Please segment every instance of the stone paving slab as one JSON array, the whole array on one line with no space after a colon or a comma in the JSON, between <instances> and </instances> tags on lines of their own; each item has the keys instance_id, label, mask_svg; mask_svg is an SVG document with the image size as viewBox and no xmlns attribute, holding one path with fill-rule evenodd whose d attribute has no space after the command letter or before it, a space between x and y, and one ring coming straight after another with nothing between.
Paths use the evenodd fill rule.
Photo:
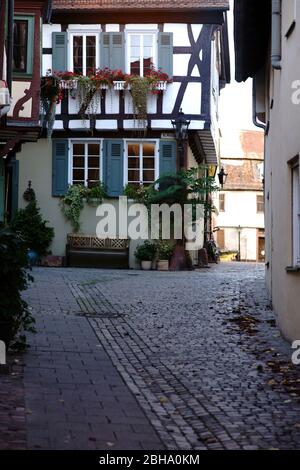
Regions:
<instances>
[{"instance_id":1,"label":"stone paving slab","mask_svg":"<svg viewBox=\"0 0 300 470\"><path fill-rule=\"evenodd\" d=\"M274 375L267 365L267 357L263 361L265 365L261 371L261 354L269 345L290 364L291 350L269 323L275 320L267 301L264 286L263 266L230 264L215 267L210 270L192 273L155 273L125 272L108 281L110 274L105 272L106 281L102 282L102 271L90 273L91 280L84 283L66 273L71 282L73 295L80 300L86 315L111 359L142 407L168 449L223 449L298 448L300 444L299 420L300 416L299 395L292 396L287 389L273 387ZM257 317L256 331L243 331L232 322L241 314ZM299 378L299 370L293 370L294 376ZM117 311L122 315L114 316Z\"/></svg>"},{"instance_id":2,"label":"stone paving slab","mask_svg":"<svg viewBox=\"0 0 300 470\"><path fill-rule=\"evenodd\" d=\"M4 375L0 374L0 450L26 450L26 432L25 421L26 417L25 413L24 392L24 388L22 378L22 367L20 364L21 357L18 355L10 355L8 358L8 363L10 371L9 375Z\"/></svg>"},{"instance_id":3,"label":"stone paving slab","mask_svg":"<svg viewBox=\"0 0 300 470\"><path fill-rule=\"evenodd\" d=\"M134 427L141 425L153 448L163 448L162 444L135 398L113 366L86 319L81 317L39 313L36 317L38 334L30 338L31 348L24 358L25 365L24 370L27 440L28 449L54 449L58 450L71 449L77 450L102 449L143 449L143 435ZM125 414L127 405L135 411L135 415L129 418Z\"/></svg>"},{"instance_id":4,"label":"stone paving slab","mask_svg":"<svg viewBox=\"0 0 300 470\"><path fill-rule=\"evenodd\" d=\"M36 318L39 334L30 338L32 347L24 359L26 366L24 372L27 443L28 448L43 449L196 449L298 449L300 445L300 369L291 364L291 347L280 337L265 291L263 265L228 263L197 272L175 273L73 269L34 268L35 283L25 294Z\"/></svg>"}]
</instances>

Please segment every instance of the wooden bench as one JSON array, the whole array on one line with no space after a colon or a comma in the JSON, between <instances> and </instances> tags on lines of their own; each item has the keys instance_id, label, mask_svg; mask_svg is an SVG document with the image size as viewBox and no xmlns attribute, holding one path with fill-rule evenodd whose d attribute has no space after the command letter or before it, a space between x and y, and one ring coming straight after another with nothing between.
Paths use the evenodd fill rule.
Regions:
<instances>
[{"instance_id":1,"label":"wooden bench","mask_svg":"<svg viewBox=\"0 0 300 470\"><path fill-rule=\"evenodd\" d=\"M125 239L101 239L96 236L92 235L69 234L67 237L66 256L67 266L72 267L108 268L121 269L129 269L129 240Z\"/></svg>"}]
</instances>

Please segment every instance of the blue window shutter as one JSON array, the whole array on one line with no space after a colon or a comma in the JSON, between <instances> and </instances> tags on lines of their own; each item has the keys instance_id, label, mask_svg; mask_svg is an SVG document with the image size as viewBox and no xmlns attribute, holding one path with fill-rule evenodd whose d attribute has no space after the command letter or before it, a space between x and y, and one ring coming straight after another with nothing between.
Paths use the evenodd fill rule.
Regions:
<instances>
[{"instance_id":1,"label":"blue window shutter","mask_svg":"<svg viewBox=\"0 0 300 470\"><path fill-rule=\"evenodd\" d=\"M175 141L160 140L159 159L159 164L160 176L167 174L175 174L177 171L177 145Z\"/></svg>"},{"instance_id":2,"label":"blue window shutter","mask_svg":"<svg viewBox=\"0 0 300 470\"><path fill-rule=\"evenodd\" d=\"M1 156L0 158L0 222L4 222L4 217L5 199L5 169L4 160Z\"/></svg>"},{"instance_id":3,"label":"blue window shutter","mask_svg":"<svg viewBox=\"0 0 300 470\"><path fill-rule=\"evenodd\" d=\"M123 33L111 33L111 67L109 67L113 70L120 69L124 71L125 71L125 34Z\"/></svg>"},{"instance_id":4,"label":"blue window shutter","mask_svg":"<svg viewBox=\"0 0 300 470\"><path fill-rule=\"evenodd\" d=\"M103 157L103 167L104 183L106 187L107 194L112 197L117 197L123 194L123 174L124 156L123 158L124 150L124 145L122 140L104 140Z\"/></svg>"},{"instance_id":5,"label":"blue window shutter","mask_svg":"<svg viewBox=\"0 0 300 470\"><path fill-rule=\"evenodd\" d=\"M173 33L158 33L158 67L163 71L161 72L168 73L169 77L173 77Z\"/></svg>"},{"instance_id":6,"label":"blue window shutter","mask_svg":"<svg viewBox=\"0 0 300 470\"><path fill-rule=\"evenodd\" d=\"M68 36L67 32L53 32L52 35L52 71L64 71L68 70Z\"/></svg>"},{"instance_id":7,"label":"blue window shutter","mask_svg":"<svg viewBox=\"0 0 300 470\"><path fill-rule=\"evenodd\" d=\"M100 36L100 66L102 69L105 68L110 68L110 33L101 33Z\"/></svg>"},{"instance_id":8,"label":"blue window shutter","mask_svg":"<svg viewBox=\"0 0 300 470\"><path fill-rule=\"evenodd\" d=\"M66 193L68 186L68 140L58 139L53 141L53 146L52 169L52 196L56 197L58 196L62 196Z\"/></svg>"},{"instance_id":9,"label":"blue window shutter","mask_svg":"<svg viewBox=\"0 0 300 470\"><path fill-rule=\"evenodd\" d=\"M100 41L100 60L101 68L109 67L112 70L122 69L124 72L125 68L125 33L120 33L113 32L109 33L102 33Z\"/></svg>"}]
</instances>

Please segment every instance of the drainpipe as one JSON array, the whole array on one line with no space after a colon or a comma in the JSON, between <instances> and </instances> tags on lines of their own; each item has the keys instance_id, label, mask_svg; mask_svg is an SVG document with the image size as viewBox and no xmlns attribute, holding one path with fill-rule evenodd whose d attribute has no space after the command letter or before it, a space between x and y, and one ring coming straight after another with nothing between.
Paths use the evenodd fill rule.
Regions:
<instances>
[{"instance_id":1,"label":"drainpipe","mask_svg":"<svg viewBox=\"0 0 300 470\"><path fill-rule=\"evenodd\" d=\"M271 62L273 69L277 70L281 70L281 0L272 0L272 27L271 50Z\"/></svg>"},{"instance_id":2,"label":"drainpipe","mask_svg":"<svg viewBox=\"0 0 300 470\"><path fill-rule=\"evenodd\" d=\"M266 124L264 124L258 121L257 117L256 104L256 79L254 76L253 80L252 93L252 108L253 114L252 118L253 120L253 124L257 127L263 129L265 132L266 130Z\"/></svg>"},{"instance_id":3,"label":"drainpipe","mask_svg":"<svg viewBox=\"0 0 300 470\"><path fill-rule=\"evenodd\" d=\"M12 75L13 53L13 37L14 15L14 0L10 0L8 3L8 17L7 38L7 82L10 93L11 93L12 87Z\"/></svg>"}]
</instances>

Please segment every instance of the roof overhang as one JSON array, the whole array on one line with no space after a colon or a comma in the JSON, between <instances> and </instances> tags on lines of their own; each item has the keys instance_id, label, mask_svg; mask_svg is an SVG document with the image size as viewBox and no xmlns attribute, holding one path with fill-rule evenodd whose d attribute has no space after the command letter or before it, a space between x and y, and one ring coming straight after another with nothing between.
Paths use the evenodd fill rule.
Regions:
<instances>
[{"instance_id":1,"label":"roof overhang","mask_svg":"<svg viewBox=\"0 0 300 470\"><path fill-rule=\"evenodd\" d=\"M6 127L4 128L0 128L0 157L6 157L9 153L14 151L17 145L26 142L35 142L38 140L40 133L40 127L34 127L29 129L20 127L21 128L11 128Z\"/></svg>"},{"instance_id":2,"label":"roof overhang","mask_svg":"<svg viewBox=\"0 0 300 470\"><path fill-rule=\"evenodd\" d=\"M266 62L269 48L271 29L271 0L235 0L234 7L234 29L235 51L236 73L236 80L239 82L245 81L250 77L254 77L259 70L263 67Z\"/></svg>"},{"instance_id":3,"label":"roof overhang","mask_svg":"<svg viewBox=\"0 0 300 470\"><path fill-rule=\"evenodd\" d=\"M112 23L124 24L129 23L158 23L167 22L203 24L211 24L222 25L224 22L224 11L219 10L197 9L153 9L128 9L124 8L119 10L105 9L107 10L97 9L80 10L58 9L52 11L51 21L54 23L60 23L62 24L71 22L76 23L92 24L99 23L99 24Z\"/></svg>"},{"instance_id":4,"label":"roof overhang","mask_svg":"<svg viewBox=\"0 0 300 470\"><path fill-rule=\"evenodd\" d=\"M196 161L200 164L204 164L216 166L218 165L218 157L215 143L211 129L204 129L194 133L190 135L189 143Z\"/></svg>"}]
</instances>

